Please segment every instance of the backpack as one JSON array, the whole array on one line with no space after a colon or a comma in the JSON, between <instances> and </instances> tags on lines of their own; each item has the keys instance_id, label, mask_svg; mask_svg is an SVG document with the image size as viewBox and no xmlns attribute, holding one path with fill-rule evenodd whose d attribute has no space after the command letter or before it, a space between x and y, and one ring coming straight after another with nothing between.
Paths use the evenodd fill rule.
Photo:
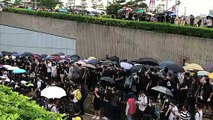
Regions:
<instances>
[{"instance_id":1,"label":"backpack","mask_svg":"<svg viewBox=\"0 0 213 120\"><path fill-rule=\"evenodd\" d=\"M41 85L40 89L41 91L46 88L46 83L43 81L41 81Z\"/></svg>"},{"instance_id":2,"label":"backpack","mask_svg":"<svg viewBox=\"0 0 213 120\"><path fill-rule=\"evenodd\" d=\"M82 95L80 90L78 88L76 91L76 97L78 101L82 99Z\"/></svg>"},{"instance_id":3,"label":"backpack","mask_svg":"<svg viewBox=\"0 0 213 120\"><path fill-rule=\"evenodd\" d=\"M80 75L79 68L74 67L73 70L73 78L75 79L79 79L80 77Z\"/></svg>"},{"instance_id":4,"label":"backpack","mask_svg":"<svg viewBox=\"0 0 213 120\"><path fill-rule=\"evenodd\" d=\"M47 110L50 111L51 111L54 106L53 104L51 107L50 106L49 108L47 104Z\"/></svg>"},{"instance_id":5,"label":"backpack","mask_svg":"<svg viewBox=\"0 0 213 120\"><path fill-rule=\"evenodd\" d=\"M131 75L127 77L126 76L125 84L124 82L124 87L126 87L131 88L133 83L133 76Z\"/></svg>"}]
</instances>

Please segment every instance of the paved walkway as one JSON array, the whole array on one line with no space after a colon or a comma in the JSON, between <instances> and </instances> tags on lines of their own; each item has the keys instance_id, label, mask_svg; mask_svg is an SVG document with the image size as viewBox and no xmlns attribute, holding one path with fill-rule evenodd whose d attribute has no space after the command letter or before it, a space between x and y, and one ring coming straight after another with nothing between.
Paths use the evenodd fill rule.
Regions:
<instances>
[{"instance_id":1,"label":"paved walkway","mask_svg":"<svg viewBox=\"0 0 213 120\"><path fill-rule=\"evenodd\" d=\"M91 120L92 116L93 115L86 114L84 116L83 114L83 119L86 120Z\"/></svg>"}]
</instances>

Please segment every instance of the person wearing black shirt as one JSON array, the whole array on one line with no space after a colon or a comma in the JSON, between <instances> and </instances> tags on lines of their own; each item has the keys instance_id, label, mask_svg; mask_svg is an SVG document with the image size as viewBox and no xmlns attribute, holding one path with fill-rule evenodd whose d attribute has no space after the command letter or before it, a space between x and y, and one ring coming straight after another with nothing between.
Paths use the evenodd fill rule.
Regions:
<instances>
[{"instance_id":1,"label":"person wearing black shirt","mask_svg":"<svg viewBox=\"0 0 213 120\"><path fill-rule=\"evenodd\" d=\"M101 106L101 94L98 87L96 87L94 91L93 96L92 102L94 106L95 114L92 118L98 120L100 119L100 116L101 112L100 114Z\"/></svg>"},{"instance_id":2,"label":"person wearing black shirt","mask_svg":"<svg viewBox=\"0 0 213 120\"><path fill-rule=\"evenodd\" d=\"M180 106L184 105L186 101L187 97L188 90L191 84L190 74L189 73L185 73L183 82L184 83L180 84L179 93L179 98L180 96L179 101Z\"/></svg>"},{"instance_id":3,"label":"person wearing black shirt","mask_svg":"<svg viewBox=\"0 0 213 120\"><path fill-rule=\"evenodd\" d=\"M122 89L125 81L124 82L125 78L125 73L123 68L118 68L117 75L117 76L115 80L118 87L118 89Z\"/></svg>"},{"instance_id":4,"label":"person wearing black shirt","mask_svg":"<svg viewBox=\"0 0 213 120\"><path fill-rule=\"evenodd\" d=\"M195 111L196 98L198 93L199 88L199 84L197 80L196 79L197 74L196 76L196 74L192 76L192 82L189 88L187 95L188 101L189 111L190 113L194 113Z\"/></svg>"},{"instance_id":5,"label":"person wearing black shirt","mask_svg":"<svg viewBox=\"0 0 213 120\"><path fill-rule=\"evenodd\" d=\"M204 83L203 82L202 93L202 98L201 96L202 99L201 100L203 101L204 109L204 113L208 113L210 109L210 103L209 105L210 101L207 100L209 99L211 94L213 90L212 91L212 86L209 81L209 78L206 77Z\"/></svg>"}]
</instances>

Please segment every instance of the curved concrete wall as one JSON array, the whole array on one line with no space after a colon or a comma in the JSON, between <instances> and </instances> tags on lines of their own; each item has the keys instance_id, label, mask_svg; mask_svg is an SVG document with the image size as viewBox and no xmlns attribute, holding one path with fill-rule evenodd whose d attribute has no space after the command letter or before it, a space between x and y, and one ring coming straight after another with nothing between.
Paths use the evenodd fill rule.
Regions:
<instances>
[{"instance_id":1,"label":"curved concrete wall","mask_svg":"<svg viewBox=\"0 0 213 120\"><path fill-rule=\"evenodd\" d=\"M9 13L3 12L1 17L2 21L1 24L10 26L14 26L23 28L57 35L76 39L76 52L80 55L86 57L91 56L95 56L99 58L103 58L106 54L111 55L116 55L122 58L132 59L136 59L147 56L155 58L159 60L171 60L179 62L181 58L185 57L189 58L191 62L195 62L204 65L209 64L213 61L213 57L212 53L213 49L213 39L198 38L172 34L159 33L139 30L100 25L83 23L64 20L48 18L33 16L18 14Z\"/></svg>"}]
</instances>

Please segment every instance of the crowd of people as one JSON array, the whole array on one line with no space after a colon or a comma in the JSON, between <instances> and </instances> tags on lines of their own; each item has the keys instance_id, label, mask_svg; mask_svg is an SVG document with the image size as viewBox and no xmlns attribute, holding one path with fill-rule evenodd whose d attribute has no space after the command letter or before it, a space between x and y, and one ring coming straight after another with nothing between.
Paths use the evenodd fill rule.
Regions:
<instances>
[{"instance_id":1,"label":"crowd of people","mask_svg":"<svg viewBox=\"0 0 213 120\"><path fill-rule=\"evenodd\" d=\"M88 96L93 96L92 101L95 113L92 119L121 120L125 119L132 120L201 120L206 116L211 115L213 110L213 80L205 75L199 76L196 71L188 71L181 73L179 73L172 71L166 67L160 69L158 65L141 65L136 61L119 60L117 56L109 57L108 56L103 60L98 60L93 57L86 60L80 60L80 56L68 56L55 54L50 57L42 55L33 55L15 56L11 53L0 56L0 75L2 84L12 87L13 90L30 97L37 102L40 106L44 106L47 110L58 113L66 113L66 120L81 120L83 119L81 115L85 114L84 106L91 103L85 102ZM49 86L58 86L62 88L66 91L67 96L57 99L48 99L40 95L42 90ZM16 66L20 68L25 69L28 73L20 74L14 74L3 66L5 65ZM171 91L173 95L172 96L152 90L152 87L161 86ZM120 62L128 63L133 66L141 66L140 69L133 70L122 67ZM114 81L101 80L104 78L110 78ZM86 64L90 64L90 66L84 65Z\"/></svg>"}]
</instances>

